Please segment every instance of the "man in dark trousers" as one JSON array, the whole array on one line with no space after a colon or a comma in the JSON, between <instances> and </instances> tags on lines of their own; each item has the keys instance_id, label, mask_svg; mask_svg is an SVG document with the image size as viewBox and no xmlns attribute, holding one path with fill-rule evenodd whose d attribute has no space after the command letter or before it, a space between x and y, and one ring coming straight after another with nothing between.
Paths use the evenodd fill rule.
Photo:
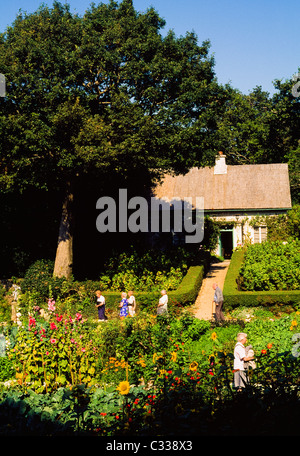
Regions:
<instances>
[{"instance_id":1,"label":"man in dark trousers","mask_svg":"<svg viewBox=\"0 0 300 456\"><path fill-rule=\"evenodd\" d=\"M223 303L224 297L223 299L223 294L217 283L214 283L212 286L215 291L213 302L215 303L215 316L216 322L224 321L226 319L225 318L222 311Z\"/></svg>"}]
</instances>

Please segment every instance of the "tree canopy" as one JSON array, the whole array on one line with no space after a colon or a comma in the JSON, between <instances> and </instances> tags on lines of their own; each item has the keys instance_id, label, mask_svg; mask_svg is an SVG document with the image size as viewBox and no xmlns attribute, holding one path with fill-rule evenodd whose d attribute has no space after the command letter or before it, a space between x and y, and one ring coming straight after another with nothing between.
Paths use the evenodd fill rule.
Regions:
<instances>
[{"instance_id":1,"label":"tree canopy","mask_svg":"<svg viewBox=\"0 0 300 456\"><path fill-rule=\"evenodd\" d=\"M6 79L6 98L0 98L0 192L21 193L34 189L43 192L57 191L62 197L62 213L56 258L62 275L68 275L72 272L73 206L82 190L83 182L114 182L125 176L138 176L142 183L149 185L166 172L184 173L194 166L213 165L216 151L225 151L230 164L289 162L292 194L295 203L299 202L299 115L300 97L295 97L292 91L293 81L275 81L276 92L272 97L258 86L246 96L229 85L219 85L214 72L214 59L210 54L210 41L199 44L196 34L188 31L185 36L176 37L173 31L162 32L166 24L153 7L142 13L135 10L131 0L116 2L111 0L107 3L92 4L82 17L71 13L69 5L55 1L52 7L43 5L33 14L20 12L13 23L0 37L0 68Z\"/></svg>"},{"instance_id":2,"label":"tree canopy","mask_svg":"<svg viewBox=\"0 0 300 456\"><path fill-rule=\"evenodd\" d=\"M107 4L91 5L82 18L71 13L69 6L54 2L52 9L43 5L33 14L20 13L14 22L0 38L0 66L7 79L7 96L1 100L0 111L1 146L0 183L2 191L23 191L28 187L66 189L59 242L71 237L71 207L74 183L81 175L96 176L125 174L145 170L154 178L166 171L184 172L197 161L201 165L212 163L214 152L207 135L210 104L218 89L213 70L214 60L209 55L209 41L198 45L194 32L178 38L171 30L163 37L160 32L166 23L152 7L144 13L137 13L130 0L119 3L111 1Z\"/></svg>"}]
</instances>

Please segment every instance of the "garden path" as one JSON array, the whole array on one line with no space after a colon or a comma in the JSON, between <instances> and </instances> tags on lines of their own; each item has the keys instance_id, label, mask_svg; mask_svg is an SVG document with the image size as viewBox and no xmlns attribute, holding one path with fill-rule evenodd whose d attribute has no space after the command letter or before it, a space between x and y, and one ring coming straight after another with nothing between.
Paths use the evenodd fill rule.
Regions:
<instances>
[{"instance_id":1,"label":"garden path","mask_svg":"<svg viewBox=\"0 0 300 456\"><path fill-rule=\"evenodd\" d=\"M230 262L230 260L225 260L222 262L212 263L208 272L203 280L202 285L197 298L194 304L190 309L196 318L207 320L212 320L214 316L215 309L211 307L214 295L214 291L212 287L213 283L217 283L219 287L223 290L224 283L227 272Z\"/></svg>"}]
</instances>

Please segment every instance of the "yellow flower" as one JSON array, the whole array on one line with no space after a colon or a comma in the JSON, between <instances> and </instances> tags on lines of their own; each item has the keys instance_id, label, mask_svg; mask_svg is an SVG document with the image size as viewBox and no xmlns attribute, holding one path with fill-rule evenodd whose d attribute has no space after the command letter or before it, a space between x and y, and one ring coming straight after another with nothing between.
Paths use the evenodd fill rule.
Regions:
<instances>
[{"instance_id":1,"label":"yellow flower","mask_svg":"<svg viewBox=\"0 0 300 456\"><path fill-rule=\"evenodd\" d=\"M297 326L297 321L295 320L293 320L291 324L293 325L291 326Z\"/></svg>"},{"instance_id":2,"label":"yellow flower","mask_svg":"<svg viewBox=\"0 0 300 456\"><path fill-rule=\"evenodd\" d=\"M213 340L216 340L217 338L217 336L216 332L213 332L211 336L212 341Z\"/></svg>"},{"instance_id":3,"label":"yellow flower","mask_svg":"<svg viewBox=\"0 0 300 456\"><path fill-rule=\"evenodd\" d=\"M163 361L163 357L162 356L157 354L158 353L154 353L153 358L153 363L155 364L157 362L161 362Z\"/></svg>"},{"instance_id":4,"label":"yellow flower","mask_svg":"<svg viewBox=\"0 0 300 456\"><path fill-rule=\"evenodd\" d=\"M130 385L128 381L122 381L117 388L118 391L119 389L120 394L124 395L128 394L130 389Z\"/></svg>"},{"instance_id":5,"label":"yellow flower","mask_svg":"<svg viewBox=\"0 0 300 456\"><path fill-rule=\"evenodd\" d=\"M171 361L176 362L177 358L177 353L176 352L172 352L171 355Z\"/></svg>"},{"instance_id":6,"label":"yellow flower","mask_svg":"<svg viewBox=\"0 0 300 456\"><path fill-rule=\"evenodd\" d=\"M146 364L143 358L141 358L137 361L138 362L136 363L141 365L141 367L146 367Z\"/></svg>"},{"instance_id":7,"label":"yellow flower","mask_svg":"<svg viewBox=\"0 0 300 456\"><path fill-rule=\"evenodd\" d=\"M166 374L168 372L164 369L161 369L159 372L160 376L162 376Z\"/></svg>"},{"instance_id":8,"label":"yellow flower","mask_svg":"<svg viewBox=\"0 0 300 456\"><path fill-rule=\"evenodd\" d=\"M190 364L189 369L192 371L196 371L198 367L198 363L194 361Z\"/></svg>"},{"instance_id":9,"label":"yellow flower","mask_svg":"<svg viewBox=\"0 0 300 456\"><path fill-rule=\"evenodd\" d=\"M210 363L214 362L215 358L216 357L212 354L208 356L210 357L208 359Z\"/></svg>"}]
</instances>

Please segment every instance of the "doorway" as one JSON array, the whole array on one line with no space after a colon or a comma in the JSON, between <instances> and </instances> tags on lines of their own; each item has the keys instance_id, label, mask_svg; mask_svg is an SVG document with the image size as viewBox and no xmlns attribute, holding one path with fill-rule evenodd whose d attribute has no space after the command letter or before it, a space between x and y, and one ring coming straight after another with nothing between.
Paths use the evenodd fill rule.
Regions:
<instances>
[{"instance_id":1,"label":"doorway","mask_svg":"<svg viewBox=\"0 0 300 456\"><path fill-rule=\"evenodd\" d=\"M233 230L231 229L229 230L221 230L220 233L220 252L221 256L225 259L227 259L231 258L233 250Z\"/></svg>"}]
</instances>

